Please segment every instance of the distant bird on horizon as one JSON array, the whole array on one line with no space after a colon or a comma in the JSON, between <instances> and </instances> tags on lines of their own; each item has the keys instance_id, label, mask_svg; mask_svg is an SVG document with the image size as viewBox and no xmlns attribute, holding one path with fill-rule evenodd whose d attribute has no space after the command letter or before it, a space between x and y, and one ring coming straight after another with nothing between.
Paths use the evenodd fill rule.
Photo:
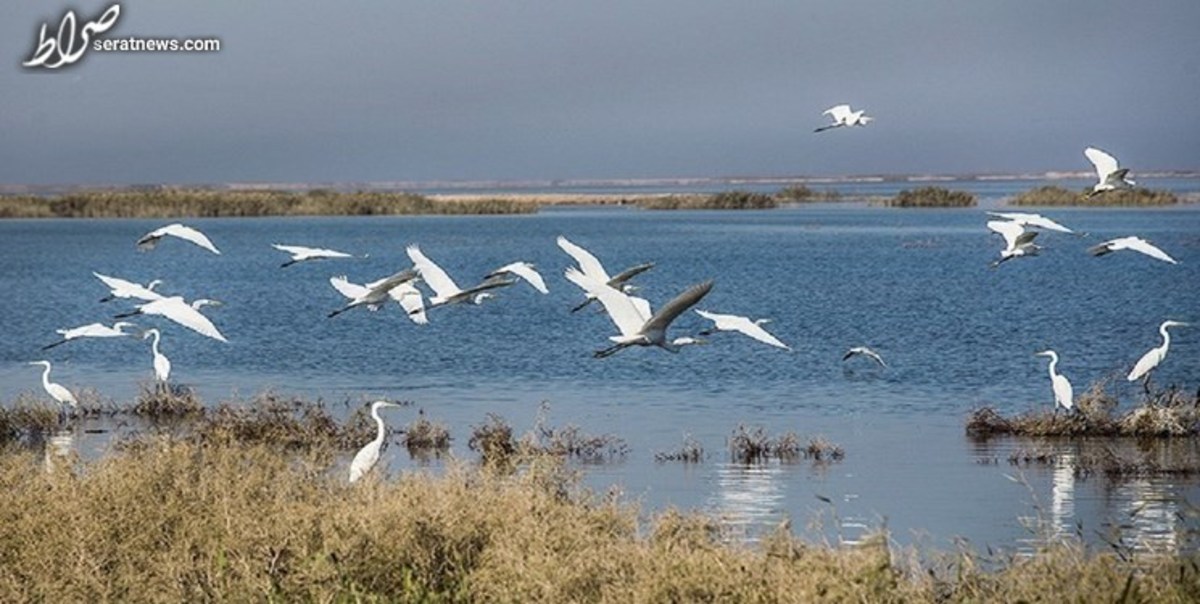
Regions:
<instances>
[{"instance_id":1,"label":"distant bird on horizon","mask_svg":"<svg viewBox=\"0 0 1200 604\"><path fill-rule=\"evenodd\" d=\"M1180 326L1188 326L1189 323L1171 320L1162 322L1158 330L1163 340L1162 344L1146 352L1137 362L1127 377L1127 381L1134 382L1145 377L1143 386L1147 393L1149 392L1149 382L1150 374L1165 358L1169 349L1170 339L1168 328Z\"/></svg>"},{"instance_id":2,"label":"distant bird on horizon","mask_svg":"<svg viewBox=\"0 0 1200 604\"><path fill-rule=\"evenodd\" d=\"M1147 241L1135 236L1129 236L1110 240L1089 248L1088 252L1095 256L1102 256L1116 251L1125 250L1135 251L1159 260L1173 264L1178 264L1178 262L1159 248Z\"/></svg>"},{"instance_id":3,"label":"distant bird on horizon","mask_svg":"<svg viewBox=\"0 0 1200 604\"><path fill-rule=\"evenodd\" d=\"M1056 372L1058 362L1059 358L1056 352L1050 349L1035 353L1036 356L1046 356L1050 358L1048 370L1050 375L1055 402L1055 411L1060 406L1068 412L1072 410L1074 405L1073 398L1073 389L1071 384L1065 376Z\"/></svg>"},{"instance_id":4,"label":"distant bird on horizon","mask_svg":"<svg viewBox=\"0 0 1200 604\"><path fill-rule=\"evenodd\" d=\"M405 249L422 280L433 290L435 295L430 297L428 309L451 304L467 303L478 304L492 295L488 290L514 285L516 280L499 277L489 277L479 284L462 290L442 268L427 257L415 243Z\"/></svg>"},{"instance_id":5,"label":"distant bird on horizon","mask_svg":"<svg viewBox=\"0 0 1200 604\"><path fill-rule=\"evenodd\" d=\"M532 263L519 261L508 264L493 271L487 274L484 278L498 277L507 274L514 275L521 278L542 294L548 294L548 289L541 275L536 271L536 267Z\"/></svg>"},{"instance_id":6,"label":"distant bird on horizon","mask_svg":"<svg viewBox=\"0 0 1200 604\"><path fill-rule=\"evenodd\" d=\"M110 290L110 294L99 301L107 302L117 298L128 299L139 299L145 301L151 301L165 297L153 291L163 281L156 279L144 286L122 279L101 274L93 271L93 275L104 283Z\"/></svg>"},{"instance_id":7,"label":"distant bird on horizon","mask_svg":"<svg viewBox=\"0 0 1200 604\"><path fill-rule=\"evenodd\" d=\"M728 314L720 314L696 309L695 313L714 322L713 327L699 332L698 336L709 336L718 331L737 332L763 343L786 350L791 351L790 347L765 330L762 325L771 322L771 319L764 319L752 320L747 317Z\"/></svg>"},{"instance_id":8,"label":"distant bird on horizon","mask_svg":"<svg viewBox=\"0 0 1200 604\"><path fill-rule=\"evenodd\" d=\"M61 422L65 418L68 405L71 410L77 409L78 405L76 398L68 389L59 384L49 381L49 375L51 371L51 363L46 360L29 362L30 365L42 365L44 369L42 376L42 385L47 394L57 402L59 406L59 418Z\"/></svg>"},{"instance_id":9,"label":"distant bird on horizon","mask_svg":"<svg viewBox=\"0 0 1200 604\"><path fill-rule=\"evenodd\" d=\"M1018 223L1010 221L987 221L987 228L1003 236L1006 246L1000 253L1000 259L989 265L994 268L1011 259L1020 257L1037 255L1041 248L1033 242L1038 233L1034 231L1028 231Z\"/></svg>"},{"instance_id":10,"label":"distant bird on horizon","mask_svg":"<svg viewBox=\"0 0 1200 604\"><path fill-rule=\"evenodd\" d=\"M869 116L864 115L864 110L852 111L850 105L846 104L842 104L830 108L823 112L823 114L832 117L833 123L813 130L817 133L836 128L851 126L865 126L875 119Z\"/></svg>"},{"instance_id":11,"label":"distant bird on horizon","mask_svg":"<svg viewBox=\"0 0 1200 604\"><path fill-rule=\"evenodd\" d=\"M857 346L851 348L843 355L842 360L845 361L855 356L862 356L873 360L882 367L887 368L887 365L879 354L870 348L865 346Z\"/></svg>"},{"instance_id":12,"label":"distant bird on horizon","mask_svg":"<svg viewBox=\"0 0 1200 604\"><path fill-rule=\"evenodd\" d=\"M1056 231L1065 233L1074 234L1075 231L1039 214L1032 213L1012 212L1007 213L1003 212L987 212L988 215L1004 219L1025 227L1033 227Z\"/></svg>"},{"instance_id":13,"label":"distant bird on horizon","mask_svg":"<svg viewBox=\"0 0 1200 604\"><path fill-rule=\"evenodd\" d=\"M628 268L614 276L610 276L596 257L587 250L577 245L560 235L556 240L559 247L576 261L580 272L592 279L602 282L626 294L630 294L637 289L628 282L634 277L656 266L652 262L639 264ZM584 308L596 300L595 296L587 292L585 301L571 309L572 314Z\"/></svg>"},{"instance_id":14,"label":"distant bird on horizon","mask_svg":"<svg viewBox=\"0 0 1200 604\"><path fill-rule=\"evenodd\" d=\"M414 285L416 278L401 282L385 290L378 289L387 285L388 278L363 285L350 283L345 275L330 278L330 284L344 296L352 301L361 300L357 305L365 305L371 311L375 311L389 298L397 302L411 321L420 325L428 324L428 320L424 312L424 304L421 292ZM378 293L383 290L383 294Z\"/></svg>"},{"instance_id":15,"label":"distant bird on horizon","mask_svg":"<svg viewBox=\"0 0 1200 604\"><path fill-rule=\"evenodd\" d=\"M385 407L402 407L398 404L380 400L372 403L371 408L371 416L377 424L377 436L356 453L351 463L349 473L349 482L354 483L360 479L375 466L378 461L384 440L386 436L386 426L378 411Z\"/></svg>"},{"instance_id":16,"label":"distant bird on horizon","mask_svg":"<svg viewBox=\"0 0 1200 604\"><path fill-rule=\"evenodd\" d=\"M281 268L285 268L294 264L301 262L320 259L351 258L355 257L351 254L330 249L278 244L271 244L273 248L291 255L292 256L290 260L280 265Z\"/></svg>"},{"instance_id":17,"label":"distant bird on horizon","mask_svg":"<svg viewBox=\"0 0 1200 604\"><path fill-rule=\"evenodd\" d=\"M220 256L220 251L215 247L208 237L198 230L179 223L173 223L154 230L142 236L136 243L139 249L143 251L153 250L164 236L173 236L190 242Z\"/></svg>"},{"instance_id":18,"label":"distant bird on horizon","mask_svg":"<svg viewBox=\"0 0 1200 604\"><path fill-rule=\"evenodd\" d=\"M207 299L198 299L189 304L180 295L151 301L137 306L134 311L115 315L114 318L126 318L138 315L154 315L161 316L210 338L227 343L227 340L209 319L201 313L199 309L207 305L222 305L219 301Z\"/></svg>"},{"instance_id":19,"label":"distant bird on horizon","mask_svg":"<svg viewBox=\"0 0 1200 604\"><path fill-rule=\"evenodd\" d=\"M110 327L99 323L93 323L73 328L55 330L64 338L56 342L43 346L41 350L47 350L61 345L78 338L97 338L126 337L135 335L121 331L126 328L137 326L131 322L118 321Z\"/></svg>"},{"instance_id":20,"label":"distant bird on horizon","mask_svg":"<svg viewBox=\"0 0 1200 604\"><path fill-rule=\"evenodd\" d=\"M1099 181L1086 197L1091 197L1108 191L1131 188L1137 183L1127 178L1128 168L1120 169L1117 159L1105 151L1093 147L1089 147L1084 150L1085 155L1095 168Z\"/></svg>"}]
</instances>

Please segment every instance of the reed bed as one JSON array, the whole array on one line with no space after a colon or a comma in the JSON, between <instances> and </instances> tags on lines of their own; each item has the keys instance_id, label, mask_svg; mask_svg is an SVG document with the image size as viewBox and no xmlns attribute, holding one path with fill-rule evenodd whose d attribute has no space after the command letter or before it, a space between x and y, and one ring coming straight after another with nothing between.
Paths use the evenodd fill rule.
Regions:
<instances>
[{"instance_id":1,"label":"reed bed","mask_svg":"<svg viewBox=\"0 0 1200 604\"><path fill-rule=\"evenodd\" d=\"M773 209L779 206L776 197L767 194L742 191L729 191L709 195L687 194L640 197L635 200L640 208L648 210L750 210Z\"/></svg>"},{"instance_id":2,"label":"reed bed","mask_svg":"<svg viewBox=\"0 0 1200 604\"><path fill-rule=\"evenodd\" d=\"M803 459L818 462L840 461L845 455L841 447L820 436L812 438L806 443L795 433L790 431L775 437L770 436L762 426L748 428L744 425L738 425L733 431L728 441L732 462L746 464L764 463L774 459L783 462L793 463Z\"/></svg>"},{"instance_id":3,"label":"reed bed","mask_svg":"<svg viewBox=\"0 0 1200 604\"><path fill-rule=\"evenodd\" d=\"M977 204L976 196L966 191L949 190L941 187L928 186L916 189L900 191L896 196L883 201L883 205L890 207L915 208L971 207Z\"/></svg>"},{"instance_id":4,"label":"reed bed","mask_svg":"<svg viewBox=\"0 0 1200 604\"><path fill-rule=\"evenodd\" d=\"M834 189L817 190L804 185L792 185L784 188L775 193L775 197L778 201L786 203L802 203L839 201L843 199L842 193Z\"/></svg>"},{"instance_id":5,"label":"reed bed","mask_svg":"<svg viewBox=\"0 0 1200 604\"><path fill-rule=\"evenodd\" d=\"M1152 206L1171 205L1180 203L1179 197L1170 191L1139 188L1111 191L1096 195L1089 195L1092 189L1088 188L1078 191L1073 191L1058 186L1048 185L1038 187L1022 193L1011 199L1008 203L1015 206Z\"/></svg>"}]
</instances>

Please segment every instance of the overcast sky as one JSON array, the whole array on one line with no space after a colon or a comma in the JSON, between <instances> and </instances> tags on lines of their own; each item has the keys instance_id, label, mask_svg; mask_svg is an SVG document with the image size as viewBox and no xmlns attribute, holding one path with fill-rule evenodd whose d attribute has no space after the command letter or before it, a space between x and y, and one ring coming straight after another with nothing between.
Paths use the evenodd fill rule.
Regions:
<instances>
[{"instance_id":1,"label":"overcast sky","mask_svg":"<svg viewBox=\"0 0 1200 604\"><path fill-rule=\"evenodd\" d=\"M95 18L112 3L87 0L3 0L0 4L0 183L114 183L260 181L365 181L999 172L1089 169L1081 149L1092 144L1112 152L1131 170L1200 169L1200 1L793 1L607 0L602 2L432 1L141 0L121 2L121 17L102 38L216 36L223 46L216 54L125 54L88 52L78 64L52 73L20 67L32 55L41 22L53 33L67 8L76 8L83 19ZM813 134L825 109L840 102L863 108L877 120L868 127Z\"/></svg>"}]
</instances>

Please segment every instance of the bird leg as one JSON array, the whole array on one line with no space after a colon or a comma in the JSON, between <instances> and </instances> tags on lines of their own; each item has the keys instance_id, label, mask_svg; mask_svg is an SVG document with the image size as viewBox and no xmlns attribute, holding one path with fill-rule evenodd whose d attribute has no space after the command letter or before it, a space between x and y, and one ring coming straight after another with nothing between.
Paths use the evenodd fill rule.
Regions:
<instances>
[{"instance_id":1,"label":"bird leg","mask_svg":"<svg viewBox=\"0 0 1200 604\"><path fill-rule=\"evenodd\" d=\"M574 313L586 307L593 302L594 298L589 298L585 300L585 301L574 307L569 312Z\"/></svg>"},{"instance_id":2,"label":"bird leg","mask_svg":"<svg viewBox=\"0 0 1200 604\"><path fill-rule=\"evenodd\" d=\"M627 344L616 344L607 348L597 351L593 353L594 358L605 358L612 355L628 346Z\"/></svg>"}]
</instances>

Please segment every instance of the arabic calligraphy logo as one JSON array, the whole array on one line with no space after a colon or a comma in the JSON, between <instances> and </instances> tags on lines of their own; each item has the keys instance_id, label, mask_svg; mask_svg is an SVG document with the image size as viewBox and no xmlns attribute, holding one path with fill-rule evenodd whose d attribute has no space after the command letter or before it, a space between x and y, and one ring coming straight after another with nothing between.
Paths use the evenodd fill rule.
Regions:
<instances>
[{"instance_id":1,"label":"arabic calligraphy logo","mask_svg":"<svg viewBox=\"0 0 1200 604\"><path fill-rule=\"evenodd\" d=\"M120 4L113 4L101 14L98 19L84 23L77 31L77 20L73 10L67 12L61 20L56 37L46 37L47 26L44 22L41 27L37 46L31 58L21 64L26 67L43 67L49 69L54 69L77 62L87 49L92 36L108 31L116 22L120 14ZM58 59L50 62L54 58Z\"/></svg>"}]
</instances>

